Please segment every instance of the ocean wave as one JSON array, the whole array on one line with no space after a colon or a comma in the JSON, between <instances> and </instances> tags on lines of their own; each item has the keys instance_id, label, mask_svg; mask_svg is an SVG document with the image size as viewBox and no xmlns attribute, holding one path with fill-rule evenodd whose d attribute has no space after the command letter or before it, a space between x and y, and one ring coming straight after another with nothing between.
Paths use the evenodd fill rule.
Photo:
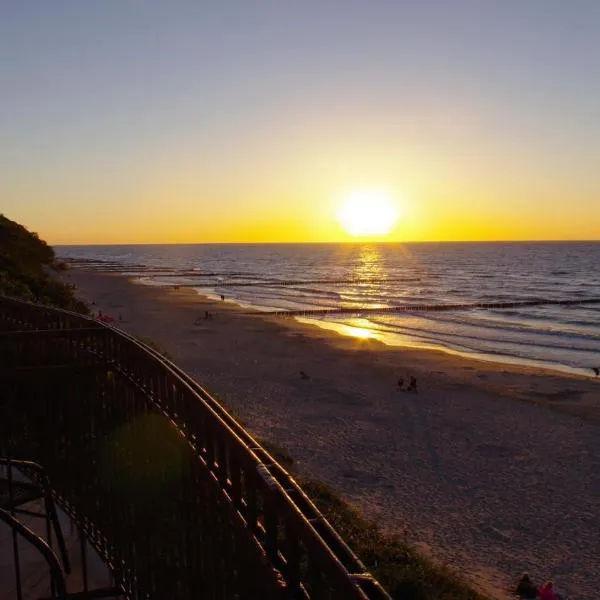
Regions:
<instances>
[{"instance_id":1,"label":"ocean wave","mask_svg":"<svg viewBox=\"0 0 600 600\"><path fill-rule=\"evenodd\" d=\"M426 334L432 337L469 340L481 342L491 342L503 344L508 343L523 346L572 349L586 351L596 351L600 345L600 336L591 336L562 332L537 332L533 335L523 336L518 330L503 328L465 327L460 331L453 331L446 328L435 327L436 322L419 322L413 326L402 324L385 323L382 327L379 323L374 329L380 332L401 333L409 333L421 335ZM372 325L377 323L371 321Z\"/></svg>"}]
</instances>

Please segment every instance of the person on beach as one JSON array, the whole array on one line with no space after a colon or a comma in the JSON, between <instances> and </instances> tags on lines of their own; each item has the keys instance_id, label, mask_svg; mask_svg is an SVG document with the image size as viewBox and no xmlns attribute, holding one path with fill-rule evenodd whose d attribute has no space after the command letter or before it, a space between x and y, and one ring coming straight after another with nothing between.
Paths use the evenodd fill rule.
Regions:
<instances>
[{"instance_id":1,"label":"person on beach","mask_svg":"<svg viewBox=\"0 0 600 600\"><path fill-rule=\"evenodd\" d=\"M417 393L417 382L415 377L411 375L409 384L405 391L413 392Z\"/></svg>"},{"instance_id":2,"label":"person on beach","mask_svg":"<svg viewBox=\"0 0 600 600\"><path fill-rule=\"evenodd\" d=\"M539 592L539 596L540 600L566 600L566 598L560 594L557 593L552 581L548 581L540 587Z\"/></svg>"},{"instance_id":3,"label":"person on beach","mask_svg":"<svg viewBox=\"0 0 600 600\"><path fill-rule=\"evenodd\" d=\"M403 390L404 383L404 379L403 377L399 377L398 380L398 386L400 390Z\"/></svg>"},{"instance_id":4,"label":"person on beach","mask_svg":"<svg viewBox=\"0 0 600 600\"><path fill-rule=\"evenodd\" d=\"M528 573L524 573L519 581L515 591L515 593L519 598L524 599L529 599L533 600L537 597L538 593L538 589L533 583Z\"/></svg>"}]
</instances>

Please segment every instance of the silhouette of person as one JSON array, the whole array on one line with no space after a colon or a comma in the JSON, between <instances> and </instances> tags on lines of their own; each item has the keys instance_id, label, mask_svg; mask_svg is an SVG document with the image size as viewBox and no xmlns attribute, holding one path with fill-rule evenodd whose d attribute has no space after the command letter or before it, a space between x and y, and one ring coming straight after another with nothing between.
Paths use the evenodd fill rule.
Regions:
<instances>
[{"instance_id":1,"label":"silhouette of person","mask_svg":"<svg viewBox=\"0 0 600 600\"><path fill-rule=\"evenodd\" d=\"M518 596L522 599L532 600L536 598L538 594L538 590L530 578L528 573L524 573L518 583L515 593Z\"/></svg>"},{"instance_id":2,"label":"silhouette of person","mask_svg":"<svg viewBox=\"0 0 600 600\"><path fill-rule=\"evenodd\" d=\"M406 391L417 392L417 382L415 377L411 375L409 384L406 390Z\"/></svg>"}]
</instances>

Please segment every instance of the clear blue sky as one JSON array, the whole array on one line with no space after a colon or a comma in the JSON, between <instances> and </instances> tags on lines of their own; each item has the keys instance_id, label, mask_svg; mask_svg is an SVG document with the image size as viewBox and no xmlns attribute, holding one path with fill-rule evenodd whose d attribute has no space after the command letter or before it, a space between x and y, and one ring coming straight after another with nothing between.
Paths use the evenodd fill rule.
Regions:
<instances>
[{"instance_id":1,"label":"clear blue sky","mask_svg":"<svg viewBox=\"0 0 600 600\"><path fill-rule=\"evenodd\" d=\"M384 187L400 202L403 213L395 239L562 238L600 238L600 0L568 0L312 1L237 2L5 0L0 5L0 212L27 225L52 242L201 241L337 239L332 216L336 194L366 186Z\"/></svg>"}]
</instances>

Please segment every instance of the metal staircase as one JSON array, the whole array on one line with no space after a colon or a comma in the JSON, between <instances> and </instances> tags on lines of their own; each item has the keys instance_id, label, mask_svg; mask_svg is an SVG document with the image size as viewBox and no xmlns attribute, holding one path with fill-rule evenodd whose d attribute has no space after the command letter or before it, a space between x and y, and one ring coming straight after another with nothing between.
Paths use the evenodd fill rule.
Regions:
<instances>
[{"instance_id":1,"label":"metal staircase","mask_svg":"<svg viewBox=\"0 0 600 600\"><path fill-rule=\"evenodd\" d=\"M81 566L80 589L73 591L73 582L68 580L73 571L63 531L48 479L42 467L35 462L5 458L0 458L0 523L10 530L14 583L13 589L6 589L6 575L0 588L0 600L9 594L17 600L36 598L40 600L55 600L105 598L119 598L123 591L115 586L90 589L87 574L87 552L85 539L80 537ZM45 572L47 576L39 575Z\"/></svg>"}]
</instances>

